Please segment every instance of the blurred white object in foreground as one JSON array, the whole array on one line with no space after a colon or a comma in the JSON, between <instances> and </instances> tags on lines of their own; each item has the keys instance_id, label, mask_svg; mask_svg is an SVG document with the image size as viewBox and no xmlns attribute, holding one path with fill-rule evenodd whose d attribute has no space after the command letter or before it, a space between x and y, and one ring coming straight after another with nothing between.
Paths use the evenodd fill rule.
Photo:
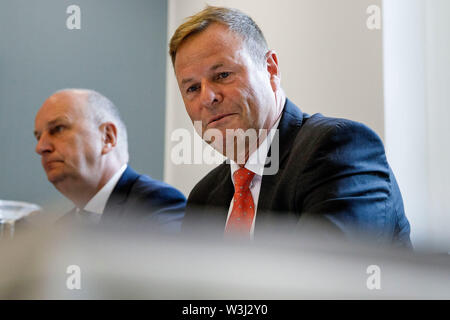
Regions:
<instances>
[{"instance_id":1,"label":"blurred white object in foreground","mask_svg":"<svg viewBox=\"0 0 450 320\"><path fill-rule=\"evenodd\" d=\"M0 263L0 299L450 299L450 258L446 255L426 254L325 241L311 235L302 238L279 235L251 243L214 241L203 241L206 239L157 237L146 235L121 234L119 229L107 233L96 230L84 231L69 229L62 232L42 230L0 243L1 258Z\"/></svg>"},{"instance_id":2,"label":"blurred white object in foreground","mask_svg":"<svg viewBox=\"0 0 450 320\"><path fill-rule=\"evenodd\" d=\"M41 207L37 205L29 203L23 202L4 200L0 200L0 237L4 236L7 232L11 238L14 234L14 226L15 222L21 219L26 217L34 212L41 211Z\"/></svg>"}]
</instances>

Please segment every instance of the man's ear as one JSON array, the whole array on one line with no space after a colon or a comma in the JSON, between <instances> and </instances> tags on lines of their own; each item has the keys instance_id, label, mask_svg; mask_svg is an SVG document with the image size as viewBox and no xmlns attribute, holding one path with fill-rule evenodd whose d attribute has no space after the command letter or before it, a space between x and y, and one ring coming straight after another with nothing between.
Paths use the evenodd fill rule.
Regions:
<instances>
[{"instance_id":1,"label":"man's ear","mask_svg":"<svg viewBox=\"0 0 450 320\"><path fill-rule=\"evenodd\" d=\"M102 124L101 123L100 129L102 136L102 155L110 152L114 149L117 144L117 128L115 124L111 122L106 122Z\"/></svg>"},{"instance_id":2,"label":"man's ear","mask_svg":"<svg viewBox=\"0 0 450 320\"><path fill-rule=\"evenodd\" d=\"M273 91L276 92L281 88L281 74L280 69L278 63L278 57L275 51L271 50L266 53L266 56L267 70L270 77L270 81Z\"/></svg>"}]
</instances>

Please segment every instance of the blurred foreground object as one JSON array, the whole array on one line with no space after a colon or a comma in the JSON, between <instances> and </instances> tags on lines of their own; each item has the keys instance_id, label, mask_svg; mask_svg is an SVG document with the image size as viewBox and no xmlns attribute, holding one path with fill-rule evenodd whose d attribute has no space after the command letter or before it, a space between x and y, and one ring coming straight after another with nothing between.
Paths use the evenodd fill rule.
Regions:
<instances>
[{"instance_id":1,"label":"blurred foreground object","mask_svg":"<svg viewBox=\"0 0 450 320\"><path fill-rule=\"evenodd\" d=\"M8 237L12 238L14 235L15 223L20 220L30 215L38 212L42 210L38 205L24 202L12 201L4 200L0 200L0 238Z\"/></svg>"},{"instance_id":2,"label":"blurred foreground object","mask_svg":"<svg viewBox=\"0 0 450 320\"><path fill-rule=\"evenodd\" d=\"M405 250L357 245L348 242L330 241L311 235L303 237L289 237L279 234L252 242L226 241L202 241L198 238L190 237L181 238L121 232L117 229L106 232L86 229L81 230L41 229L33 233L19 234L12 240L0 242L0 299L333 299L450 299L450 260L447 254L420 254Z\"/></svg>"}]
</instances>

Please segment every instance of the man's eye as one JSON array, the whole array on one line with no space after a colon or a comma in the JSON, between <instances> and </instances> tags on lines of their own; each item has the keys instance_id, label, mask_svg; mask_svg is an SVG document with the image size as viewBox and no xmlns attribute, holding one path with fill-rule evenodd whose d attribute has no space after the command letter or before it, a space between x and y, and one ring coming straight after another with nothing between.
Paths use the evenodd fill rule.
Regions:
<instances>
[{"instance_id":1,"label":"man's eye","mask_svg":"<svg viewBox=\"0 0 450 320\"><path fill-rule=\"evenodd\" d=\"M188 94L189 93L194 92L198 90L199 86L198 85L194 85L190 87L187 89Z\"/></svg>"},{"instance_id":2,"label":"man's eye","mask_svg":"<svg viewBox=\"0 0 450 320\"><path fill-rule=\"evenodd\" d=\"M217 75L217 79L223 79L227 78L230 74L230 72L222 72Z\"/></svg>"},{"instance_id":3,"label":"man's eye","mask_svg":"<svg viewBox=\"0 0 450 320\"><path fill-rule=\"evenodd\" d=\"M54 134L62 132L64 130L64 126L60 125L53 127L50 131L51 134Z\"/></svg>"}]
</instances>

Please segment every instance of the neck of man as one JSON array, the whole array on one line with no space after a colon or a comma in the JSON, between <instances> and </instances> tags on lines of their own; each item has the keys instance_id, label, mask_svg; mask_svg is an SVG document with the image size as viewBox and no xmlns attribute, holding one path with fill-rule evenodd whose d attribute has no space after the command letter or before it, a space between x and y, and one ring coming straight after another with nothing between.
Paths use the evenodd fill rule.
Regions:
<instances>
[{"instance_id":1,"label":"neck of man","mask_svg":"<svg viewBox=\"0 0 450 320\"><path fill-rule=\"evenodd\" d=\"M114 175L123 165L124 163L110 161L104 165L101 169L99 169L100 174L94 177L90 177L89 180L83 181L80 183L71 183L68 181L55 186L63 195L73 202L76 207L80 208L84 208L89 201L103 188Z\"/></svg>"},{"instance_id":2,"label":"neck of man","mask_svg":"<svg viewBox=\"0 0 450 320\"><path fill-rule=\"evenodd\" d=\"M259 147L269 135L270 131L281 116L284 106L286 102L286 96L283 90L280 88L274 95L275 99L275 103L271 113L267 115L267 118L265 123L258 134L256 141L247 145L239 147L237 143L234 144L234 155L233 159L240 167L244 167L247 162L249 158ZM239 153L239 149L240 150L244 150L245 154Z\"/></svg>"}]
</instances>

